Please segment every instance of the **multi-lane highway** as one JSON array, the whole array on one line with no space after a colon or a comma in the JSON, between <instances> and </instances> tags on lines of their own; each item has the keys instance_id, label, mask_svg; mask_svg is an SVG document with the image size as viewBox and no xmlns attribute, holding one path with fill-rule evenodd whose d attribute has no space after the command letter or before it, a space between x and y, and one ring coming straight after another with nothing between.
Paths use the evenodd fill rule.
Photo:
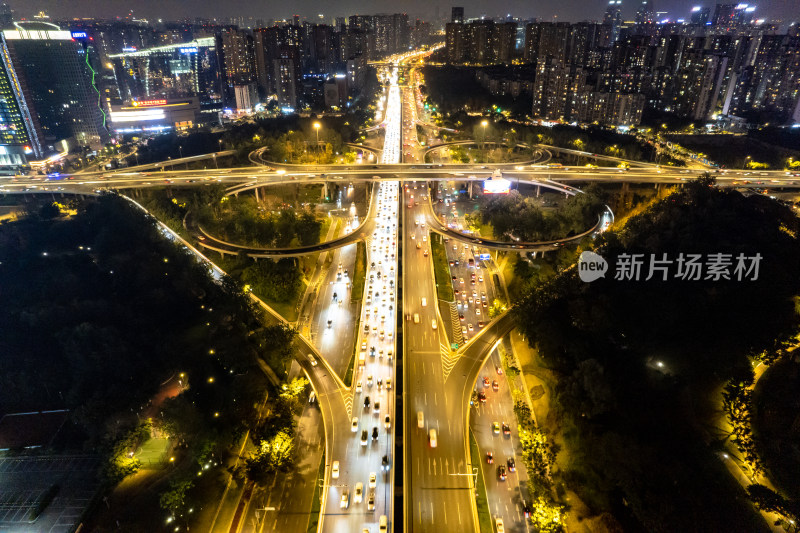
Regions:
<instances>
[{"instance_id":1,"label":"multi-lane highway","mask_svg":"<svg viewBox=\"0 0 800 533\"><path fill-rule=\"evenodd\" d=\"M526 531L521 512L526 493L520 482L524 476L508 384L498 370L496 348L514 324L509 314L489 321L487 312L498 288L475 254L486 248L515 250L530 249L530 243L499 243L461 233L441 222L429 202L431 181L485 181L500 167L507 179L553 187L572 195L575 191L559 182L587 181L675 184L692 178L696 171L643 166L628 171L614 168L555 168L544 165L457 165L423 164L416 126L429 120L422 110L413 63L421 54L405 54L388 62L385 105L380 110L385 142L377 165L255 167L228 169L104 172L46 178L31 176L0 178L0 193L91 193L114 189L226 183L231 195L267 185L373 182L372 200L366 216L351 224L352 232L339 240L301 249L253 251L215 238L197 228L203 246L226 253L251 252L265 256L298 255L338 248L315 278L320 287L312 296L306 330L294 341L299 364L312 380L320 411L305 415L306 424L324 424L325 454L320 531L377 533L391 529L402 515L406 532L477 531L476 471L483 469L492 518L503 518L509 531ZM715 174L721 186L766 188L800 187L800 177L784 171L728 171ZM430 232L442 234L449 261L449 276L456 292L455 303L437 301ZM404 487L403 509L394 508L395 428L398 415L404 423L403 471ZM357 240L366 242L366 281L360 307L350 301ZM285 514L308 512L287 504L260 526L285 531L302 531L302 522ZM397 324L402 324L403 375L401 391L397 391ZM474 462L469 449L470 425L480 448L480 460ZM311 474L305 474L303 488L286 489L285 494L310 488ZM319 454L313 434L307 445L313 458ZM472 408L469 401L476 389L485 396ZM402 394L403 412L395 413L395 394ZM400 71L411 65L405 84L399 84ZM352 363L352 386L342 381ZM496 468L505 463L507 480L501 479ZM517 472L508 471L508 458L515 458ZM602 218L590 232L606 226ZM486 462L486 452L492 452L494 463ZM402 286L402 302L398 301L398 287ZM502 422L509 424L508 436L503 430ZM303 468L315 468L312 460Z\"/></svg>"}]
</instances>

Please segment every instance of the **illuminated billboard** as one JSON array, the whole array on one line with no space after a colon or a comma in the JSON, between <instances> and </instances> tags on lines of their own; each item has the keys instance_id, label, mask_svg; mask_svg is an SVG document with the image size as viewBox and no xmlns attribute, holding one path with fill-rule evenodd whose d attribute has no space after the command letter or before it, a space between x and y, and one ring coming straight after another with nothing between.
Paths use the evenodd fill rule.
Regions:
<instances>
[{"instance_id":1,"label":"illuminated billboard","mask_svg":"<svg viewBox=\"0 0 800 533\"><path fill-rule=\"evenodd\" d=\"M495 178L497 177L488 179L483 182L483 190L484 194L506 194L510 191L511 182L503 178Z\"/></svg>"},{"instance_id":2,"label":"illuminated billboard","mask_svg":"<svg viewBox=\"0 0 800 533\"><path fill-rule=\"evenodd\" d=\"M147 100L133 101L132 104L135 107L145 107L160 106L168 104L166 99L156 99L154 100Z\"/></svg>"}]
</instances>

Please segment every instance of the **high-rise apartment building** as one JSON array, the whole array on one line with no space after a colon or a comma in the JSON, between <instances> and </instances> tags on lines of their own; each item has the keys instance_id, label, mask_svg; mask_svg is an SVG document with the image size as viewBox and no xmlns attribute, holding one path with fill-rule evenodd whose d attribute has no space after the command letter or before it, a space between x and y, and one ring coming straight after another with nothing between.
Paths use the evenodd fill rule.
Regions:
<instances>
[{"instance_id":1,"label":"high-rise apartment building","mask_svg":"<svg viewBox=\"0 0 800 533\"><path fill-rule=\"evenodd\" d=\"M464 7L452 7L451 14L451 21L449 22L456 23L464 23Z\"/></svg>"}]
</instances>

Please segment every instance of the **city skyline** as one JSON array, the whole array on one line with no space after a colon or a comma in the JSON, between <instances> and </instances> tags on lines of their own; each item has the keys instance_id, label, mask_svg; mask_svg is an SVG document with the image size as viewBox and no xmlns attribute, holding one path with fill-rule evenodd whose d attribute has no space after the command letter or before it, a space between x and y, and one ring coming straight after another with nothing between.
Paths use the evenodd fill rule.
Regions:
<instances>
[{"instance_id":1,"label":"city skyline","mask_svg":"<svg viewBox=\"0 0 800 533\"><path fill-rule=\"evenodd\" d=\"M200 18L221 19L235 17L251 17L256 20L272 20L289 19L297 13L306 20L330 23L334 17L362 14L388 13L400 11L406 12L411 16L434 20L437 7L440 20L448 19L451 7L457 5L465 7L465 18L497 18L509 15L521 19L559 20L573 22L602 19L607 2L596 0L589 4L576 0L565 1L547 0L534 6L520 0L509 0L501 6L472 0L467 1L430 3L419 0L404 2L401 7L394 3L384 0L367 4L351 0L322 8L315 2L301 0L292 4L292 8L263 6L251 0L233 0L222 6L213 2L190 2L186 0L174 0L166 4L153 0L143 0L134 5L118 0L76 0L68 4L54 3L49 0L33 0L23 4L14 1L8 2L18 16L30 17L42 10L54 19L87 18L123 18L132 11L134 16L148 18L152 21ZM800 11L800 0L773 0L756 4L755 17L788 23L796 20ZM655 3L655 10L671 21L688 17L693 6L700 5L713 8L717 2L699 2L695 0L662 0ZM634 0L622 2L622 15L627 20L632 20L640 3Z\"/></svg>"}]
</instances>

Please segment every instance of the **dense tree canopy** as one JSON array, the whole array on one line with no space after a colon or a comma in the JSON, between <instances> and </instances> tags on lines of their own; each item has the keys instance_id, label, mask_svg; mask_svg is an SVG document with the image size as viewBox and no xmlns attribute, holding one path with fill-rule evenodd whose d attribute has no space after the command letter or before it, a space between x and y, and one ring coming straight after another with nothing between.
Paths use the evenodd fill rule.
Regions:
<instances>
[{"instance_id":1,"label":"dense tree canopy","mask_svg":"<svg viewBox=\"0 0 800 533\"><path fill-rule=\"evenodd\" d=\"M563 375L556 393L558 413L571 459L563 478L595 511L613 511L621 520L649 531L757 531L761 526L748 509L744 493L731 480L696 428L709 421L694 419L692 405L705 405L712 390L749 365L748 356L778 345L798 332L795 298L800 292L800 245L797 219L788 209L763 196L748 196L715 188L712 180L701 178L630 219L623 228L600 237L596 251L610 263L605 277L591 283L581 282L574 267L558 275L548 283L533 289L518 307L521 327L546 362ZM758 280L675 280L676 264L665 282L657 271L649 281L649 257L677 259L680 253L762 255ZM614 279L624 254L645 254L639 281Z\"/></svg>"},{"instance_id":2,"label":"dense tree canopy","mask_svg":"<svg viewBox=\"0 0 800 533\"><path fill-rule=\"evenodd\" d=\"M221 285L213 281L202 264L159 234L154 222L124 200L110 195L77 203L77 216L43 219L35 215L0 226L0 303L5 311L0 314L0 412L65 408L72 411L72 420L92 443L117 436L115 430L143 406L168 376L184 371L189 388L165 404L162 422L169 432L185 437L216 432L227 433L255 418L253 401L264 393L265 382L256 358L273 361L287 357L291 336L262 325L240 285L227 278ZM116 424L105 425L112 416Z\"/></svg>"}]
</instances>

